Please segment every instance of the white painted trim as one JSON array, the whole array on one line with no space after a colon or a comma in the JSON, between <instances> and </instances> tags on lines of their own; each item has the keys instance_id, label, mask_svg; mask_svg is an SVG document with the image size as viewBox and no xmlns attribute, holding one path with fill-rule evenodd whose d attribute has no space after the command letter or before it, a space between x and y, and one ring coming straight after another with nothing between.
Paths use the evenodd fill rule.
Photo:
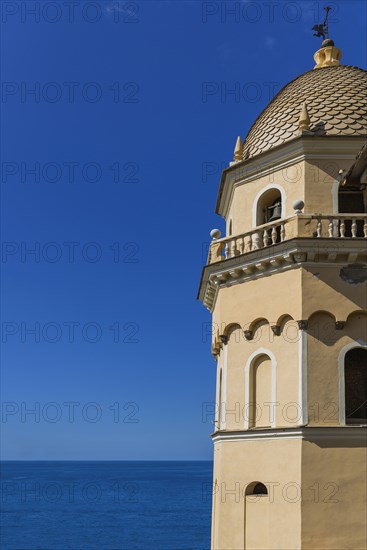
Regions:
<instances>
[{"instance_id":1,"label":"white painted trim","mask_svg":"<svg viewBox=\"0 0 367 550\"><path fill-rule=\"evenodd\" d=\"M299 405L301 409L301 413L300 424L304 425L308 424L308 389L307 385L308 379L308 359L307 355L308 349L308 341L307 332L300 330L299 347L299 360L298 393L298 397Z\"/></svg>"},{"instance_id":2,"label":"white painted trim","mask_svg":"<svg viewBox=\"0 0 367 550\"><path fill-rule=\"evenodd\" d=\"M338 214L339 212L339 200L338 196L339 192L339 188L340 182L337 180L335 180L332 186L331 192L332 196L332 200L333 214Z\"/></svg>"},{"instance_id":3,"label":"white painted trim","mask_svg":"<svg viewBox=\"0 0 367 550\"><path fill-rule=\"evenodd\" d=\"M328 440L347 440L354 439L359 440L367 446L367 426L355 426L352 425L344 427L309 427L278 429L262 429L245 431L216 433L211 436L214 443L245 441L274 440L295 439L312 440L317 439Z\"/></svg>"},{"instance_id":4,"label":"white painted trim","mask_svg":"<svg viewBox=\"0 0 367 550\"><path fill-rule=\"evenodd\" d=\"M221 417L221 429L226 429L227 402L227 378L228 372L227 374L228 358L228 343L223 346L224 355L223 359L222 382L222 403L224 403L223 411L223 415Z\"/></svg>"},{"instance_id":5,"label":"white painted trim","mask_svg":"<svg viewBox=\"0 0 367 550\"><path fill-rule=\"evenodd\" d=\"M222 353L219 353L217 357L217 366L216 381L215 404L215 412L214 425L216 431L221 429L221 411L220 407L221 407L220 403L222 399L221 392L222 394L222 376L223 378L222 369Z\"/></svg>"},{"instance_id":6,"label":"white painted trim","mask_svg":"<svg viewBox=\"0 0 367 550\"><path fill-rule=\"evenodd\" d=\"M250 392L250 377L251 369L254 359L262 355L267 355L271 359L272 365L272 403L275 404L276 402L276 368L277 364L275 356L271 351L265 348L259 348L251 354L246 363L245 368L245 386L244 415L244 429L247 430L249 429L249 418ZM273 428L276 424L276 416L274 416L272 424Z\"/></svg>"},{"instance_id":7,"label":"white painted trim","mask_svg":"<svg viewBox=\"0 0 367 550\"><path fill-rule=\"evenodd\" d=\"M282 219L286 218L286 194L284 188L278 184L274 183L275 184L270 184L261 189L256 196L253 203L252 208L252 225L254 229L259 225L263 225L257 223L257 213L258 203L261 197L268 191L272 189L277 189L281 194L282 210L281 217Z\"/></svg>"},{"instance_id":8,"label":"white painted trim","mask_svg":"<svg viewBox=\"0 0 367 550\"><path fill-rule=\"evenodd\" d=\"M218 406L215 425L220 431L222 424L222 405L223 399L222 395L223 391L223 371L222 364L218 364L219 369L218 376L218 389L217 400Z\"/></svg>"},{"instance_id":9,"label":"white painted trim","mask_svg":"<svg viewBox=\"0 0 367 550\"><path fill-rule=\"evenodd\" d=\"M352 349L356 348L360 348L367 349L367 343L363 340L357 340L345 346L341 350L338 357L339 375L339 421L342 426L346 426L345 409L345 368L344 370L345 362L345 357L348 352Z\"/></svg>"}]
</instances>

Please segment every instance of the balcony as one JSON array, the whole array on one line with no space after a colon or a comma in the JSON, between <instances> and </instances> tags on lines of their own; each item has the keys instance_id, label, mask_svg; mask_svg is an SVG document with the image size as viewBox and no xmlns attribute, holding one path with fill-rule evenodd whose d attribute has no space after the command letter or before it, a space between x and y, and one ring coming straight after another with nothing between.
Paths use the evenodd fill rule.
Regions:
<instances>
[{"instance_id":1,"label":"balcony","mask_svg":"<svg viewBox=\"0 0 367 550\"><path fill-rule=\"evenodd\" d=\"M295 238L321 239L325 238L338 239L367 239L367 213L363 214L344 214L318 215L296 214L288 218L279 220L259 226L252 230L242 234L219 239L213 239L210 246L207 264L212 264L274 245Z\"/></svg>"}]
</instances>

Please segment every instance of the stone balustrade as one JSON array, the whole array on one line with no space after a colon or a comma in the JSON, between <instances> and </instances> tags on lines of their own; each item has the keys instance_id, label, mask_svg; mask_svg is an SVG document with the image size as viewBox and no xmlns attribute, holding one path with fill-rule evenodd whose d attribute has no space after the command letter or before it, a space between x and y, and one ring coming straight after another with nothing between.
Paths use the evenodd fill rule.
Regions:
<instances>
[{"instance_id":1,"label":"stone balustrade","mask_svg":"<svg viewBox=\"0 0 367 550\"><path fill-rule=\"evenodd\" d=\"M208 264L210 264L271 246L284 241L296 238L326 238L341 239L346 238L359 239L367 238L367 214L345 214L317 215L297 214L288 218L279 220L259 226L252 230L240 235L235 235L220 239L215 239L211 242L208 259Z\"/></svg>"}]
</instances>

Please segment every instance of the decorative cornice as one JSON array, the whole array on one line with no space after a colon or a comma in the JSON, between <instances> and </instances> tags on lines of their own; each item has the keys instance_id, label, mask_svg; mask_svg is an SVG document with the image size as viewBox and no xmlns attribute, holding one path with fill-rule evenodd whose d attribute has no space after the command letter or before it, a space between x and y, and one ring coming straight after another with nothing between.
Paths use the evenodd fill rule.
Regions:
<instances>
[{"instance_id":1,"label":"decorative cornice","mask_svg":"<svg viewBox=\"0 0 367 550\"><path fill-rule=\"evenodd\" d=\"M308 267L314 265L332 267L355 263L365 264L367 260L366 240L346 238L337 240L326 238L296 238L280 243L205 266L203 270L198 297L208 309L212 312L215 306L217 296L219 289L277 273L301 267Z\"/></svg>"},{"instance_id":2,"label":"decorative cornice","mask_svg":"<svg viewBox=\"0 0 367 550\"><path fill-rule=\"evenodd\" d=\"M273 440L286 439L317 440L323 441L328 440L348 440L359 441L367 447L367 426L361 426L309 427L306 426L292 428L264 429L258 430L218 431L211 436L214 443L245 441Z\"/></svg>"}]
</instances>

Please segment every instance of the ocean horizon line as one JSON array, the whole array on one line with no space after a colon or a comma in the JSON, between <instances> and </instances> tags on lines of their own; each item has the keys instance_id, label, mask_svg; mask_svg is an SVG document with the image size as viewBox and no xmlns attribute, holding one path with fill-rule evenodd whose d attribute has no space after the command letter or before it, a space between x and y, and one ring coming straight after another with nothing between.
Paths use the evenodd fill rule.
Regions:
<instances>
[{"instance_id":1,"label":"ocean horizon line","mask_svg":"<svg viewBox=\"0 0 367 550\"><path fill-rule=\"evenodd\" d=\"M213 462L213 460L207 459L0 459L0 463L11 462L181 462Z\"/></svg>"}]
</instances>

